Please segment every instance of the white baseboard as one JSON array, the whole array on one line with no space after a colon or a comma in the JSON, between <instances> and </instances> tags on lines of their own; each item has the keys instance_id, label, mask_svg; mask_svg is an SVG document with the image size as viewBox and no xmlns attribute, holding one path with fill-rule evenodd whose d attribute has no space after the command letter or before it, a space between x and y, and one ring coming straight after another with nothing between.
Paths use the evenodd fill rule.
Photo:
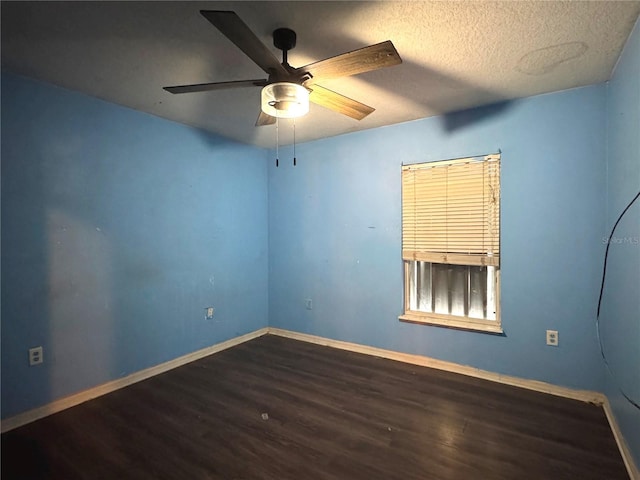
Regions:
<instances>
[{"instance_id":1,"label":"white baseboard","mask_svg":"<svg viewBox=\"0 0 640 480\"><path fill-rule=\"evenodd\" d=\"M228 340L182 356L169 361L134 373L129 375L54 401L46 405L24 412L1 421L0 430L3 433L19 427L45 417L130 385L202 358L269 333L267 327Z\"/></svg>"},{"instance_id":2,"label":"white baseboard","mask_svg":"<svg viewBox=\"0 0 640 480\"><path fill-rule=\"evenodd\" d=\"M634 460L621 432L610 404L609 400L606 397L603 406L604 410L617 444L622 456L631 480L640 480L640 472L635 464Z\"/></svg>"},{"instance_id":3,"label":"white baseboard","mask_svg":"<svg viewBox=\"0 0 640 480\"><path fill-rule=\"evenodd\" d=\"M277 328L269 327L267 333L275 335L312 343L412 364L434 368L527 389L590 403L603 407L631 480L640 480L639 474L630 451L618 426L607 398L603 393L592 391L572 389L543 382L504 375L467 366L419 355L409 354L316 336Z\"/></svg>"},{"instance_id":4,"label":"white baseboard","mask_svg":"<svg viewBox=\"0 0 640 480\"><path fill-rule=\"evenodd\" d=\"M463 365L419 355L403 353L369 346L330 339L313 335L269 327L269 333L276 335L331 347L398 361L452 372L536 391L596 404L601 406L605 401L605 396L601 393L592 391L572 389L534 380L530 380L501 374Z\"/></svg>"}]
</instances>

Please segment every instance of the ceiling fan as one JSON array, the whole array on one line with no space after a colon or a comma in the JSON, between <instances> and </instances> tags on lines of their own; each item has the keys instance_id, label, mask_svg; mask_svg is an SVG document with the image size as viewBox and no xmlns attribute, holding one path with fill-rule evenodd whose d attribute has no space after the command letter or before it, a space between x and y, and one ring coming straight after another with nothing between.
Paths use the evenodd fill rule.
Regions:
<instances>
[{"instance_id":1,"label":"ceiling fan","mask_svg":"<svg viewBox=\"0 0 640 480\"><path fill-rule=\"evenodd\" d=\"M164 87L166 91L175 94L198 92L243 87L262 87L262 109L256 122L256 126L268 125L276 122L276 117L289 118L302 115L308 111L308 101L312 102L358 120L363 119L376 109L323 87L317 83L325 80L354 75L403 63L392 42L387 41L342 54L297 68L290 66L287 60L287 52L296 46L296 33L288 28L278 28L273 33L274 46L282 51L283 59L281 63L233 11L217 11L201 10L202 15L261 68L268 74L268 78Z\"/></svg>"}]
</instances>

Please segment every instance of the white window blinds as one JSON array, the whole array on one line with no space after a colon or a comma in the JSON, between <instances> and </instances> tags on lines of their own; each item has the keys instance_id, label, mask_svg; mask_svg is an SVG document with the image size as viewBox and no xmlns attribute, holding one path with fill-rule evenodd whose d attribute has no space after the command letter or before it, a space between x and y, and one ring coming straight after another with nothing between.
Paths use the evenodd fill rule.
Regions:
<instances>
[{"instance_id":1,"label":"white window blinds","mask_svg":"<svg viewBox=\"0 0 640 480\"><path fill-rule=\"evenodd\" d=\"M499 266L500 179L500 154L486 156L402 166L402 207L403 259L440 263L467 265L488 265Z\"/></svg>"}]
</instances>

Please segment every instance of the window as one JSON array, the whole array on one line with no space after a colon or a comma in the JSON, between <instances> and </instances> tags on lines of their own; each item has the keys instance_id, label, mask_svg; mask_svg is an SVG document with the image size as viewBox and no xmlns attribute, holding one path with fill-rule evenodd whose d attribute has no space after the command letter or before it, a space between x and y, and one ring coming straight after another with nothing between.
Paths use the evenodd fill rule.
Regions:
<instances>
[{"instance_id":1,"label":"window","mask_svg":"<svg viewBox=\"0 0 640 480\"><path fill-rule=\"evenodd\" d=\"M401 320L497 333L502 332L499 312L500 260L500 154L402 166L402 254L405 271L405 307Z\"/></svg>"}]
</instances>

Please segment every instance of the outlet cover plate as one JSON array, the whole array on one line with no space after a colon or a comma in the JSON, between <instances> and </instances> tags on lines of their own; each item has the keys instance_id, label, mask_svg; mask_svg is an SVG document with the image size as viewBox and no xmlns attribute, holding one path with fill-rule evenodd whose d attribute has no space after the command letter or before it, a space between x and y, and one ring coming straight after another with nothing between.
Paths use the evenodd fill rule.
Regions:
<instances>
[{"instance_id":1,"label":"outlet cover plate","mask_svg":"<svg viewBox=\"0 0 640 480\"><path fill-rule=\"evenodd\" d=\"M28 350L29 356L29 365L32 366L38 365L43 363L43 349L42 345L37 347L31 348Z\"/></svg>"}]
</instances>

